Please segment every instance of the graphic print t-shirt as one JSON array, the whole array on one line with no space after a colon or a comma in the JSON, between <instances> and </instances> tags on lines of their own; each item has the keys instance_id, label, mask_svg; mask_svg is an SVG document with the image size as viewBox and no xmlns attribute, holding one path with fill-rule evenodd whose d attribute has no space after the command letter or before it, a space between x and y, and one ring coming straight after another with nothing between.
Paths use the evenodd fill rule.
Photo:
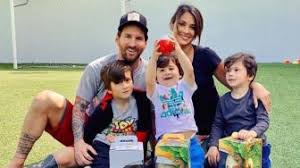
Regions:
<instances>
[{"instance_id":1,"label":"graphic print t-shirt","mask_svg":"<svg viewBox=\"0 0 300 168\"><path fill-rule=\"evenodd\" d=\"M163 86L159 84L156 84L155 89L153 95L149 98L155 106L155 112L156 134L156 138L157 138L166 133L171 133L187 131L197 131L197 129L194 118L194 110L192 100L192 96L194 91L196 90L197 86L192 86L187 83L183 80L180 80L175 86L169 87Z\"/></svg>"},{"instance_id":2,"label":"graphic print t-shirt","mask_svg":"<svg viewBox=\"0 0 300 168\"><path fill-rule=\"evenodd\" d=\"M78 86L76 95L82 98L90 103L86 112L90 116L91 116L95 109L106 94L104 83L101 79L99 73L100 75L101 70L104 66L117 60L117 56L116 54L112 54L97 59L87 65L82 75ZM145 74L147 62L143 58L141 62L141 63L133 72L134 88L137 89L142 90L144 91L146 87L145 84Z\"/></svg>"},{"instance_id":3,"label":"graphic print t-shirt","mask_svg":"<svg viewBox=\"0 0 300 168\"><path fill-rule=\"evenodd\" d=\"M93 140L97 140L107 144L110 145L110 141L109 143L106 138L109 135L117 136L132 135L136 135L138 114L136 102L135 98L131 96L129 100L129 104L127 109L124 109L124 111L118 111L114 100L112 100L112 106L113 116L112 123L105 129L100 133L96 135L95 139Z\"/></svg>"}]
</instances>

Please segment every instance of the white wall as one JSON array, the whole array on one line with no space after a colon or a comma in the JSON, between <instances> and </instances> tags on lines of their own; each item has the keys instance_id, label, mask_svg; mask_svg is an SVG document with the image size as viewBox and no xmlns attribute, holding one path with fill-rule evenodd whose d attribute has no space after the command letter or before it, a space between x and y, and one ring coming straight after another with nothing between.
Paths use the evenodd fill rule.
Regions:
<instances>
[{"instance_id":1,"label":"white wall","mask_svg":"<svg viewBox=\"0 0 300 168\"><path fill-rule=\"evenodd\" d=\"M294 0L233 0L178 0L180 1L168 0L163 1L157 0L132 0L134 8L139 9L148 17L150 25L150 42L145 55L149 55L152 48L153 40L168 32L168 27L169 19L176 9L178 2L186 2L195 5L201 12L204 18L204 30L201 41L201 45L208 46L213 49L223 58L224 58L236 52L241 51L248 52L256 56L257 61L262 62L280 62L287 58L294 60L300 57L300 49L299 45L300 35L300 22L298 17L300 8L300 1Z\"/></svg>"},{"instance_id":2,"label":"white wall","mask_svg":"<svg viewBox=\"0 0 300 168\"><path fill-rule=\"evenodd\" d=\"M80 63L86 63L102 55L114 50L114 37L116 32L117 24L120 14L120 1L79 0L75 1L71 0L30 0L28 5L15 8L16 18L16 33L18 45L18 56L19 62L36 62L63 63L67 62Z\"/></svg>"},{"instance_id":3,"label":"white wall","mask_svg":"<svg viewBox=\"0 0 300 168\"><path fill-rule=\"evenodd\" d=\"M121 12L120 0L79 0L75 1L71 0L30 0L28 5L15 8L17 45L19 62L39 62L62 63L87 63L98 57L114 51L115 47L114 40ZM201 42L202 46L209 46L213 49L223 58L238 51L246 51L256 55L258 62L280 62L286 58L295 59L300 57L299 38L300 40L300 24L297 12L300 8L300 1L292 0L242 0L186 0L199 8L204 16L205 22L205 26ZM171 16L175 10L178 4L185 0L131 0L130 8L137 10L147 16L149 25L149 37L148 46L142 57L148 57L151 52L154 40L165 34L169 33L168 23ZM7 50L5 54L5 59L2 59L2 47L1 52L0 62L10 61L12 56L7 43L10 37L6 37L8 40L4 42L0 38L0 44L5 44L3 48ZM3 14L0 9L1 29Z\"/></svg>"},{"instance_id":4,"label":"white wall","mask_svg":"<svg viewBox=\"0 0 300 168\"><path fill-rule=\"evenodd\" d=\"M0 63L5 63L12 62L13 58L12 53L12 42L10 20L10 9L9 0L0 0Z\"/></svg>"},{"instance_id":5,"label":"white wall","mask_svg":"<svg viewBox=\"0 0 300 168\"><path fill-rule=\"evenodd\" d=\"M282 62L285 58L289 58L293 60L300 57L299 38L300 40L300 24L299 17L300 1L296 0L244 0L216 0L212 1L208 0L203 0L202 4L206 3L201 8L206 19L205 35L203 42L216 50L223 57L227 56L237 51L246 51L255 55L260 62Z\"/></svg>"}]
</instances>

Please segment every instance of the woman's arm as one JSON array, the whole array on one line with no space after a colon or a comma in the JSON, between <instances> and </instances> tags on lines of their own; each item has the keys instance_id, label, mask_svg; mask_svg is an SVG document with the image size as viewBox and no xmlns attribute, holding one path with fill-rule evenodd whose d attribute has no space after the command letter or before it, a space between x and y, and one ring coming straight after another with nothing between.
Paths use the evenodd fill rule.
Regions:
<instances>
[{"instance_id":1,"label":"woman's arm","mask_svg":"<svg viewBox=\"0 0 300 168\"><path fill-rule=\"evenodd\" d=\"M226 74L224 66L224 63L222 62L218 64L216 69L214 73L215 77L217 78L219 82L223 84L224 86L231 90L231 87L227 84L226 77L225 78Z\"/></svg>"}]
</instances>

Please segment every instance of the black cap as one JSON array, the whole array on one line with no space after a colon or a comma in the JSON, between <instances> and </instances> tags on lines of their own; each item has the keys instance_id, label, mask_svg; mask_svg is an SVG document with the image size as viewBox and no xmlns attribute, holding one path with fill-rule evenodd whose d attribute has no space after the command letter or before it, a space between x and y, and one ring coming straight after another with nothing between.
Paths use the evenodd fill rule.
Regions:
<instances>
[{"instance_id":1,"label":"black cap","mask_svg":"<svg viewBox=\"0 0 300 168\"><path fill-rule=\"evenodd\" d=\"M135 24L139 26L144 32L147 37L148 28L147 27L147 21L145 17L141 14L135 11L132 11L127 13L121 17L118 29L119 31L123 31L122 30L126 25L131 24Z\"/></svg>"}]
</instances>

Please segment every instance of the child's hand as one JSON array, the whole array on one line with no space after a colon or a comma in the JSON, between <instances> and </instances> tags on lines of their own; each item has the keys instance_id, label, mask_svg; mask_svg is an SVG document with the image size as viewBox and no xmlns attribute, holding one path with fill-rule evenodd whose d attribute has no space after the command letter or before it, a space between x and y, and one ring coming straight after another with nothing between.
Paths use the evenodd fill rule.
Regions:
<instances>
[{"instance_id":1,"label":"child's hand","mask_svg":"<svg viewBox=\"0 0 300 168\"><path fill-rule=\"evenodd\" d=\"M206 155L206 156L208 159L209 165L212 166L217 166L217 162L218 163L220 158L218 157L220 157L218 148L215 146L211 146L208 151Z\"/></svg>"},{"instance_id":2,"label":"child's hand","mask_svg":"<svg viewBox=\"0 0 300 168\"><path fill-rule=\"evenodd\" d=\"M239 131L238 134L238 138L241 139L246 140L250 140L256 137L257 137L257 133L256 132L251 130L252 131L244 130L243 129Z\"/></svg>"},{"instance_id":3,"label":"child's hand","mask_svg":"<svg viewBox=\"0 0 300 168\"><path fill-rule=\"evenodd\" d=\"M181 48L181 47L174 36L170 36L170 40L174 43L175 47L174 51L174 55L178 57L179 56L185 55L185 54Z\"/></svg>"},{"instance_id":4,"label":"child's hand","mask_svg":"<svg viewBox=\"0 0 300 168\"><path fill-rule=\"evenodd\" d=\"M231 137L235 139L239 139L238 132L233 132L231 135Z\"/></svg>"},{"instance_id":5,"label":"child's hand","mask_svg":"<svg viewBox=\"0 0 300 168\"><path fill-rule=\"evenodd\" d=\"M106 138L107 141L111 143L113 143L115 141L116 137L112 135L107 135Z\"/></svg>"},{"instance_id":6,"label":"child's hand","mask_svg":"<svg viewBox=\"0 0 300 168\"><path fill-rule=\"evenodd\" d=\"M162 55L161 51L160 53L159 51L159 47L158 40L156 40L154 44L154 48L152 53L152 57L150 58L154 58L152 59L157 60L160 55Z\"/></svg>"},{"instance_id":7,"label":"child's hand","mask_svg":"<svg viewBox=\"0 0 300 168\"><path fill-rule=\"evenodd\" d=\"M177 21L174 21L176 22L172 25L174 26L172 30L173 30L173 33L171 37L170 35L170 38L175 45L175 49L174 52L176 53L174 53L177 57L182 56L186 56L186 55L179 44L175 37L175 35L177 32L177 27L176 29Z\"/></svg>"}]
</instances>

